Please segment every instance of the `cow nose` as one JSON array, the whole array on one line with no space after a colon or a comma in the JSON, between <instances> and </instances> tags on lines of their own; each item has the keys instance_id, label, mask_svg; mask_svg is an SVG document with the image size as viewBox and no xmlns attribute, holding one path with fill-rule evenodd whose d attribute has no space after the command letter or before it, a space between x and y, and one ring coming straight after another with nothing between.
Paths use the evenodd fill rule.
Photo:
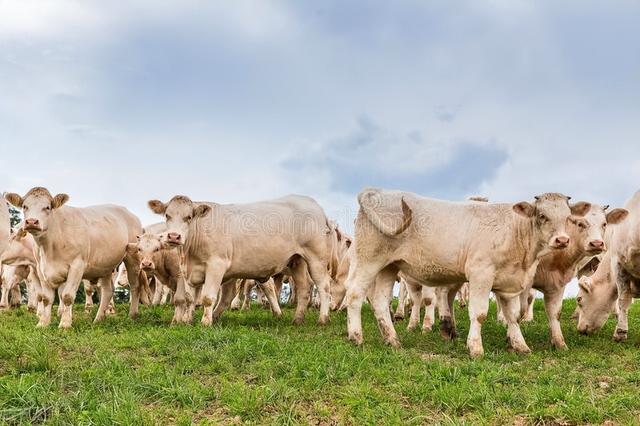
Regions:
<instances>
[{"instance_id":1,"label":"cow nose","mask_svg":"<svg viewBox=\"0 0 640 426\"><path fill-rule=\"evenodd\" d=\"M39 220L34 218L29 218L25 220L25 224L29 226L36 226L39 224Z\"/></svg>"},{"instance_id":2,"label":"cow nose","mask_svg":"<svg viewBox=\"0 0 640 426\"><path fill-rule=\"evenodd\" d=\"M569 237L565 236L560 236L555 238L555 245L558 247L566 247L569 243Z\"/></svg>"},{"instance_id":3,"label":"cow nose","mask_svg":"<svg viewBox=\"0 0 640 426\"><path fill-rule=\"evenodd\" d=\"M140 267L143 269L152 268L153 264L152 261L148 260L142 260L140 264Z\"/></svg>"},{"instance_id":4,"label":"cow nose","mask_svg":"<svg viewBox=\"0 0 640 426\"><path fill-rule=\"evenodd\" d=\"M181 236L179 233L173 232L171 232L167 234L167 237L168 241L173 242L180 242L181 240Z\"/></svg>"},{"instance_id":5,"label":"cow nose","mask_svg":"<svg viewBox=\"0 0 640 426\"><path fill-rule=\"evenodd\" d=\"M594 240L589 243L590 248L595 249L602 249L604 246L604 241L600 240Z\"/></svg>"}]
</instances>

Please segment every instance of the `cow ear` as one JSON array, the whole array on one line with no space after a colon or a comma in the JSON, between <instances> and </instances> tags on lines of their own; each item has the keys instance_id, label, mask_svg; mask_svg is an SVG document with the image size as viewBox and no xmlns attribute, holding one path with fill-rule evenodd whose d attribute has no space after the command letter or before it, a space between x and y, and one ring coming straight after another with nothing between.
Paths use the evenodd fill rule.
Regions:
<instances>
[{"instance_id":1,"label":"cow ear","mask_svg":"<svg viewBox=\"0 0 640 426\"><path fill-rule=\"evenodd\" d=\"M58 208L65 204L69 199L68 195L64 193L60 193L62 194L58 194L53 198L52 203L52 207L53 209Z\"/></svg>"},{"instance_id":2,"label":"cow ear","mask_svg":"<svg viewBox=\"0 0 640 426\"><path fill-rule=\"evenodd\" d=\"M587 293L590 293L591 289L591 283L589 278L587 277L581 277L578 283L580 288Z\"/></svg>"},{"instance_id":3,"label":"cow ear","mask_svg":"<svg viewBox=\"0 0 640 426\"><path fill-rule=\"evenodd\" d=\"M585 215L591 208L591 203L582 201L570 205L570 207L572 215L578 216L581 217Z\"/></svg>"},{"instance_id":4,"label":"cow ear","mask_svg":"<svg viewBox=\"0 0 640 426\"><path fill-rule=\"evenodd\" d=\"M18 208L22 208L23 202L23 198L19 195L15 193L5 193L4 197L6 201L7 201L12 205Z\"/></svg>"},{"instance_id":5,"label":"cow ear","mask_svg":"<svg viewBox=\"0 0 640 426\"><path fill-rule=\"evenodd\" d=\"M534 216L535 212L535 206L525 201L524 201L513 205L513 210L518 214L525 217L530 218Z\"/></svg>"},{"instance_id":6,"label":"cow ear","mask_svg":"<svg viewBox=\"0 0 640 426\"><path fill-rule=\"evenodd\" d=\"M607 213L606 217L607 223L612 224L617 224L623 221L627 217L629 213L627 209L617 208Z\"/></svg>"},{"instance_id":7,"label":"cow ear","mask_svg":"<svg viewBox=\"0 0 640 426\"><path fill-rule=\"evenodd\" d=\"M204 216L211 211L211 206L210 206L206 204L200 204L193 209L193 216L196 217L200 217Z\"/></svg>"},{"instance_id":8,"label":"cow ear","mask_svg":"<svg viewBox=\"0 0 640 426\"><path fill-rule=\"evenodd\" d=\"M151 200L147 202L149 207L154 213L161 215L165 213L166 209L166 205L162 202L159 200Z\"/></svg>"}]
</instances>

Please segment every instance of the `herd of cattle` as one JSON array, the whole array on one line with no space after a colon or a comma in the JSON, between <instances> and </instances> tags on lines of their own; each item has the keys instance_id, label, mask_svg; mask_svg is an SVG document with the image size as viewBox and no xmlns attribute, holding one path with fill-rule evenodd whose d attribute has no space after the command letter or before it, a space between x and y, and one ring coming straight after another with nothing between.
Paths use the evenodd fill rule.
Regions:
<instances>
[{"instance_id":1,"label":"herd of cattle","mask_svg":"<svg viewBox=\"0 0 640 426\"><path fill-rule=\"evenodd\" d=\"M501 321L505 324L510 348L517 353L530 353L519 324L532 318L532 303L536 289L543 294L553 347L567 349L559 322L565 286L575 277L580 278L576 312L579 333L589 334L601 328L612 312L618 316L614 340L625 340L628 330L628 312L633 297L640 297L640 191L622 209L582 202L571 203L569 197L555 192L536 196L534 202L492 203L477 197L465 202L440 201L405 192L366 188L359 195L354 239L343 233L312 198L295 195L251 204L220 204L194 201L180 194L167 202L152 199L147 206L164 221L143 228L138 218L122 206L104 205L81 208L67 206L68 194L52 195L46 188L34 187L23 196L7 192L0 201L0 263L2 267L2 295L0 309L21 303L20 283L26 283L29 309L37 314L39 328L50 325L56 290L59 298L59 327L72 327L73 302L83 281L88 310L92 308L92 293L99 287L100 302L95 319L97 323L113 312L114 285L129 285L131 319L137 316L140 303L157 304L170 299L175 307L173 323L191 323L197 307L203 306L202 325L209 326L228 308L247 307L254 286L276 317L282 315L279 304L283 283L289 282L290 300L296 304L294 324L300 324L310 303L319 305L319 324L327 323L331 310L346 309L348 338L357 344L363 343L361 307L368 298L385 342L396 347L400 345L392 318L402 318L410 305L409 330L417 327L424 306L423 330L432 329L438 308L441 335L448 339L456 337L454 298L468 306L470 323L467 345L472 356L483 355L481 327L486 318L491 292L495 295ZM24 219L20 227L12 231L6 201L23 212ZM395 282L401 281L399 304L395 314L390 307Z\"/></svg>"}]
</instances>

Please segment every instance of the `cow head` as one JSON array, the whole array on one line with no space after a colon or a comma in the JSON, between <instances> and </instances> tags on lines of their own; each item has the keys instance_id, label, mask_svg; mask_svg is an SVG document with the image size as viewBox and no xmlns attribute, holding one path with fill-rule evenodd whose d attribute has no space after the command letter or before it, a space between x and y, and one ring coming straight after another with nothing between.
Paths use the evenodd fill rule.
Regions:
<instances>
[{"instance_id":1,"label":"cow head","mask_svg":"<svg viewBox=\"0 0 640 426\"><path fill-rule=\"evenodd\" d=\"M614 311L617 298L617 288L615 284L608 281L610 277L608 273L606 279L598 279L594 276L588 277L581 277L579 281L579 290L576 300L578 307L578 320L577 329L579 333L589 335L602 328L609 316Z\"/></svg>"},{"instance_id":2,"label":"cow head","mask_svg":"<svg viewBox=\"0 0 640 426\"><path fill-rule=\"evenodd\" d=\"M15 193L9 193L5 194L5 199L14 206L23 210L24 218L24 229L34 235L38 235L47 231L51 215L68 201L69 197L67 194L58 194L54 197L46 188L40 187L34 187L28 191L24 197L22 197Z\"/></svg>"},{"instance_id":3,"label":"cow head","mask_svg":"<svg viewBox=\"0 0 640 426\"><path fill-rule=\"evenodd\" d=\"M139 236L137 243L130 243L131 250L136 253L140 263L139 264L140 269L146 272L151 272L155 270L156 266L154 260L154 256L161 250L170 248L168 244L162 241L162 237L160 235L152 234L144 234Z\"/></svg>"},{"instance_id":4,"label":"cow head","mask_svg":"<svg viewBox=\"0 0 640 426\"><path fill-rule=\"evenodd\" d=\"M165 204L158 200L151 200L147 203L153 212L164 216L168 230L162 234L163 241L171 245L176 246L183 245L189 236L189 228L192 221L198 218L206 216L211 210L211 205L195 203L189 198L185 196L177 195L172 198L169 202Z\"/></svg>"},{"instance_id":5,"label":"cow head","mask_svg":"<svg viewBox=\"0 0 640 426\"><path fill-rule=\"evenodd\" d=\"M606 212L609 206L603 206L593 205L587 214L583 217L573 217L569 218L572 238L575 238L575 242L584 253L591 255L598 255L607 249L604 240L604 235L608 224L614 225L623 221L628 215L628 210L616 208L610 212Z\"/></svg>"},{"instance_id":6,"label":"cow head","mask_svg":"<svg viewBox=\"0 0 640 426\"><path fill-rule=\"evenodd\" d=\"M12 234L6 247L0 256L0 263L9 265L30 264L30 260L33 259L33 243L29 244L28 238L34 238L32 237L28 237L28 232L23 228L21 228Z\"/></svg>"},{"instance_id":7,"label":"cow head","mask_svg":"<svg viewBox=\"0 0 640 426\"><path fill-rule=\"evenodd\" d=\"M557 193L546 193L535 197L535 203L521 202L513 205L513 210L518 214L533 221L534 227L538 232L539 238L551 249L565 249L571 240L567 232L567 224L571 215L581 217L585 215L592 205L586 202L580 202L570 205L569 202L570 197Z\"/></svg>"}]
</instances>

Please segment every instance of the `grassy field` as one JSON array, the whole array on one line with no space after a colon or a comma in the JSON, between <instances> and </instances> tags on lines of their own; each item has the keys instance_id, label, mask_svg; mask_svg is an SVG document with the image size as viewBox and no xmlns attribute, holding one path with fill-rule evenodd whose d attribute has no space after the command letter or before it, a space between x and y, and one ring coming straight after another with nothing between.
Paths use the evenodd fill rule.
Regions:
<instances>
[{"instance_id":1,"label":"grassy field","mask_svg":"<svg viewBox=\"0 0 640 426\"><path fill-rule=\"evenodd\" d=\"M551 348L541 303L536 301L536 322L522 326L534 354L524 357L507 353L504 329L495 322L495 306L483 330L486 354L482 360L470 360L465 345L466 311L458 311L458 329L462 337L451 343L442 341L437 333L406 332L404 322L396 324L404 347L398 351L383 345L370 310L365 306L365 345L358 349L345 340L345 313L333 314L331 326L316 327L317 311L309 312L305 326L291 326L292 309L285 309L283 319L273 319L270 313L254 305L251 311L225 313L220 323L206 330L199 326L169 326L171 307L143 307L141 317L135 323L126 318L126 306L118 305L118 315L95 327L77 305L73 330L35 329L36 318L25 310L0 313L0 417L5 424L213 424L246 423L269 424L453 424L604 423L640 423L640 350L639 305L632 307L629 342L617 345L610 340L614 325L610 319L605 329L592 337L579 336L569 316L575 306L572 300L565 302L563 328L570 351L558 353Z\"/></svg>"}]
</instances>

